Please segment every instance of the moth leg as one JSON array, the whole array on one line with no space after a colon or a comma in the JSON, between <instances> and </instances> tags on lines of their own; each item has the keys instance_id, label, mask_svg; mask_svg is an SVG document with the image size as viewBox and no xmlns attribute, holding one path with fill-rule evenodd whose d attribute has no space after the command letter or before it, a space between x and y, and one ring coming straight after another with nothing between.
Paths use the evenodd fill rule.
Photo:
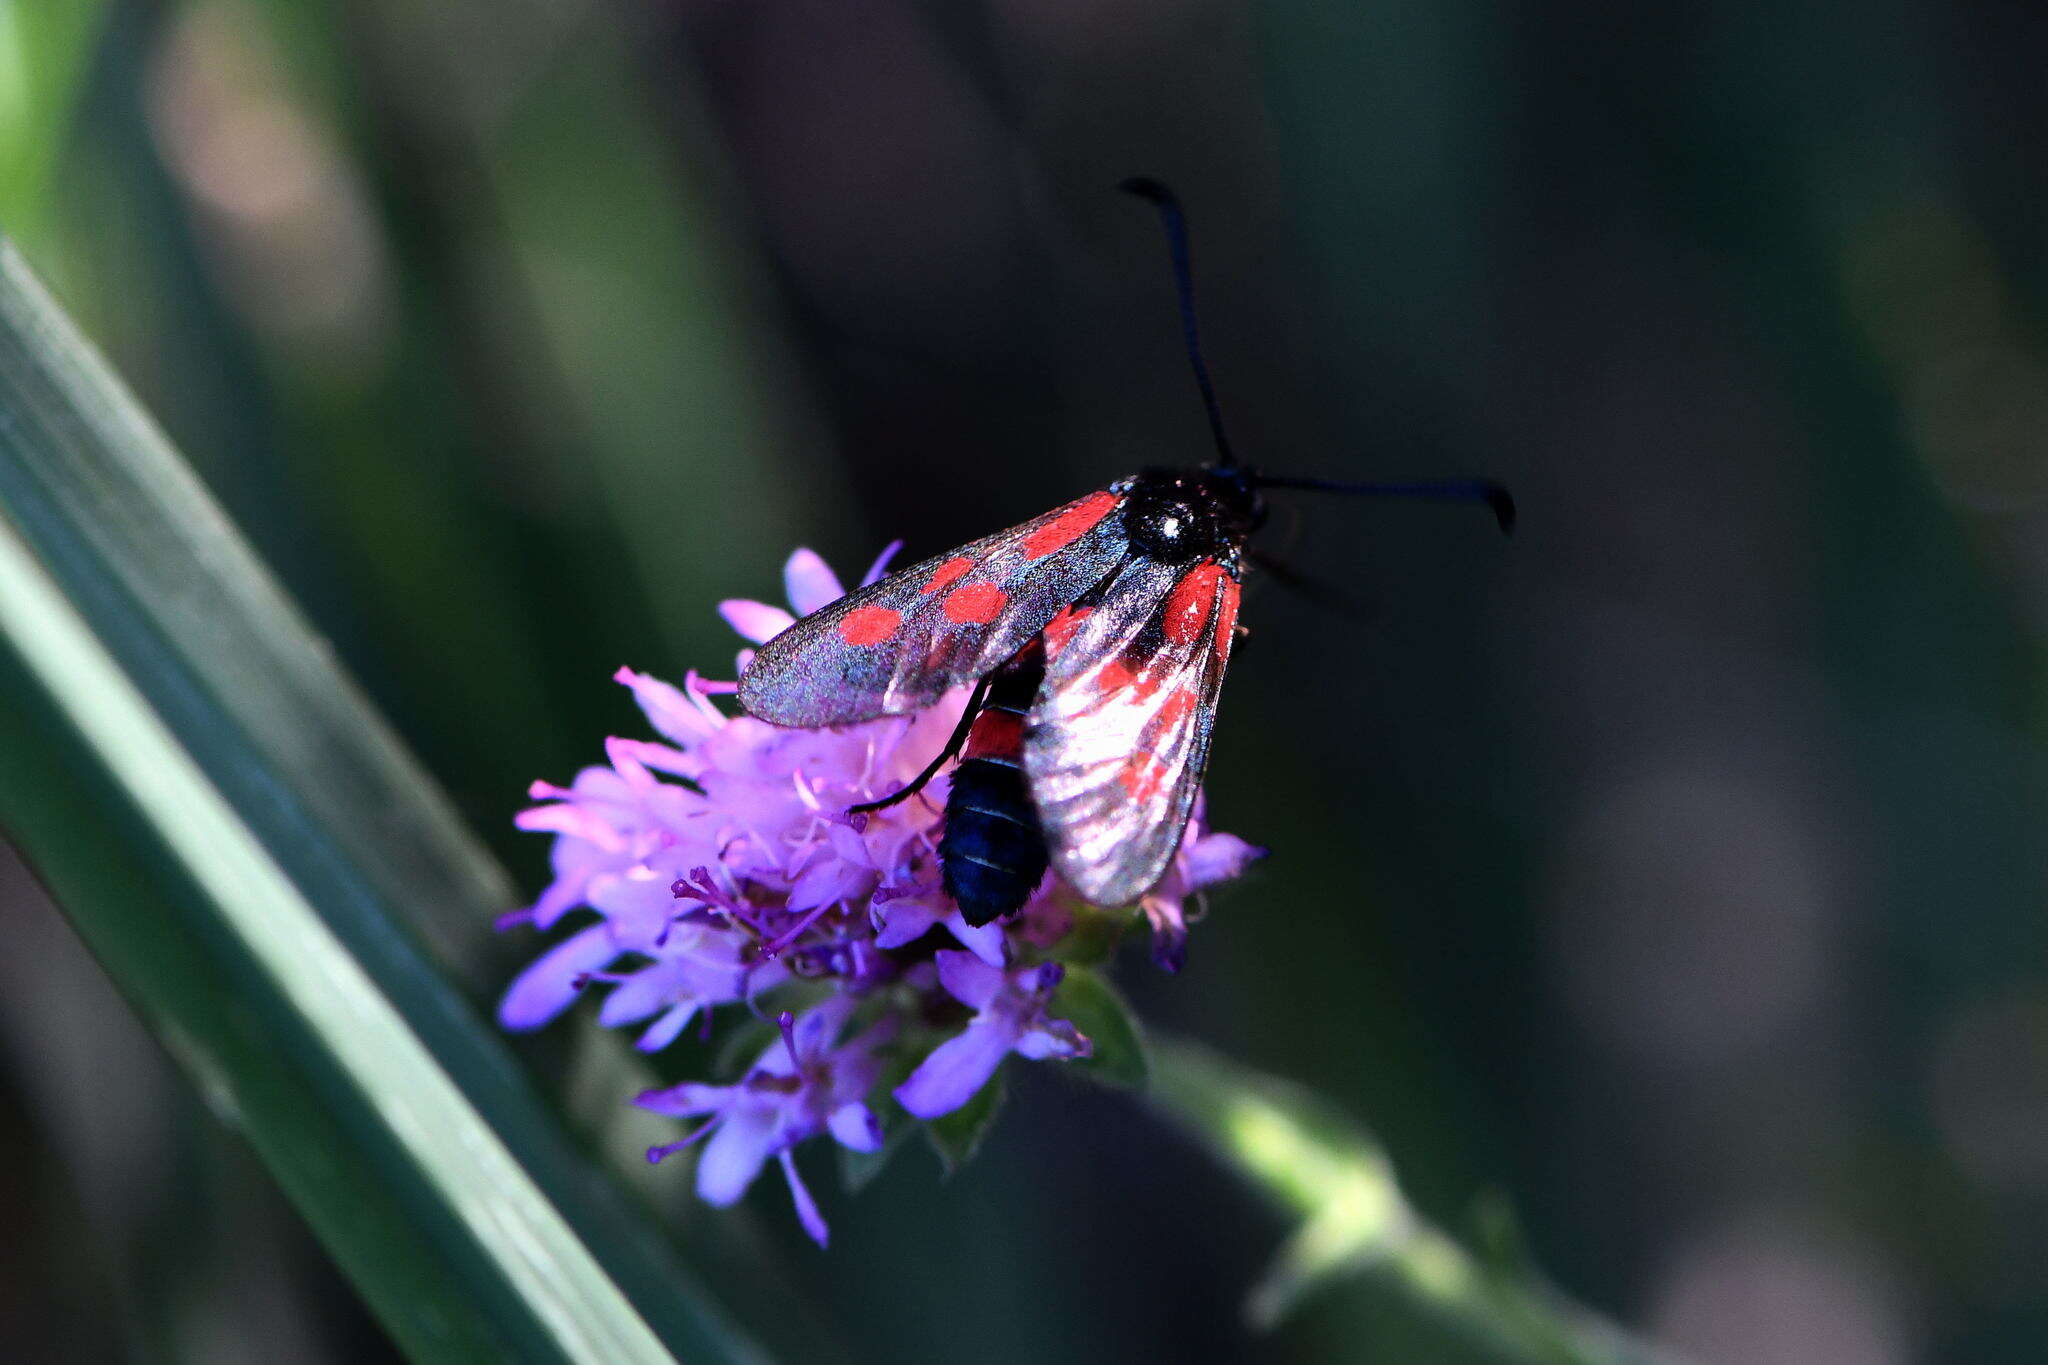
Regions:
<instances>
[{"instance_id":1,"label":"moth leg","mask_svg":"<svg viewBox=\"0 0 2048 1365\"><path fill-rule=\"evenodd\" d=\"M980 678L972 692L955 730L937 755L912 781L899 790L883 798L850 806L848 814L877 811L899 803L921 790L962 747L984 702L992 680L993 674Z\"/></svg>"}]
</instances>

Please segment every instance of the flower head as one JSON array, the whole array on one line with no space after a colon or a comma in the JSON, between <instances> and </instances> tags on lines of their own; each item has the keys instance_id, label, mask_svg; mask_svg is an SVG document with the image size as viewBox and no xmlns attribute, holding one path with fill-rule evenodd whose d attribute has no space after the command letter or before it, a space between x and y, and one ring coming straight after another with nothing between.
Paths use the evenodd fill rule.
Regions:
<instances>
[{"instance_id":1,"label":"flower head","mask_svg":"<svg viewBox=\"0 0 2048 1365\"><path fill-rule=\"evenodd\" d=\"M725 1005L750 1007L805 980L828 993L800 1014L782 1013L782 1037L730 1083L687 1082L640 1095L642 1108L701 1122L690 1136L650 1151L653 1160L701 1140L697 1193L713 1205L734 1202L773 1157L782 1167L803 1226L822 1244L826 1225L794 1165L794 1147L819 1135L864 1152L880 1145L884 1117L934 1119L966 1103L1012 1053L1035 1059L1088 1057L1091 1044L1073 1024L1047 1014L1064 969L1058 959L1075 921L1073 893L1052 877L1008 920L970 927L941 888L938 848L949 776L943 771L915 797L863 814L848 809L900 791L944 744L966 699L959 691L917 715L815 731L775 727L719 704L736 686L687 675L681 687L623 668L618 674L658 739L608 739L605 764L584 769L567 787L537 782L518 826L553 835L552 881L534 903L500 922L550 931L572 914L595 914L545 950L510 984L498 1012L507 1029L537 1029L594 987L604 987L598 1022L638 1029L637 1047L656 1052ZM1205 827L1198 810L1166 879L1142 901L1160 961L1177 967L1184 951L1188 898L1238 873L1258 850ZM784 570L790 609L745 599L723 602L720 614L748 641L757 645L843 594L839 580L817 555L800 549ZM878 1081L890 1055L908 1077L890 1093ZM893 547L866 574L870 583L884 572Z\"/></svg>"},{"instance_id":2,"label":"flower head","mask_svg":"<svg viewBox=\"0 0 2048 1365\"><path fill-rule=\"evenodd\" d=\"M780 1159L800 1220L819 1245L827 1243L827 1228L791 1159L791 1148L805 1139L828 1131L841 1145L860 1151L875 1151L884 1140L880 1121L864 1101L881 1068L874 1049L894 1029L895 1021L886 1017L844 1045L837 1041L857 1002L848 994L827 999L798 1019L785 1012L779 1019L780 1037L737 1082L726 1086L690 1082L642 1093L635 1102L648 1110L680 1118L710 1116L692 1136L648 1151L654 1163L709 1134L697 1171L698 1195L713 1206L729 1206L743 1194L770 1156Z\"/></svg>"}]
</instances>

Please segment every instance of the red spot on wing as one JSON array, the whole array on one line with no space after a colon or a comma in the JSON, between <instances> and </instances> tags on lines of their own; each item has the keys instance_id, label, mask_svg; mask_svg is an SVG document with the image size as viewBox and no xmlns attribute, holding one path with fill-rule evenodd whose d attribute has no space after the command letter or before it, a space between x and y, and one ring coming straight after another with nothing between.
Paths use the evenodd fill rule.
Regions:
<instances>
[{"instance_id":1,"label":"red spot on wing","mask_svg":"<svg viewBox=\"0 0 2048 1365\"><path fill-rule=\"evenodd\" d=\"M1216 628L1213 643L1214 652L1219 660L1227 660L1233 644L1240 602L1241 586L1236 579L1226 577L1221 589L1221 597L1218 607Z\"/></svg>"},{"instance_id":2,"label":"red spot on wing","mask_svg":"<svg viewBox=\"0 0 2048 1365\"><path fill-rule=\"evenodd\" d=\"M1121 500L1116 494L1103 490L1078 500L1053 520L1030 534L1022 543L1022 552L1027 559L1044 558L1068 546L1103 520Z\"/></svg>"},{"instance_id":3,"label":"red spot on wing","mask_svg":"<svg viewBox=\"0 0 2048 1365\"><path fill-rule=\"evenodd\" d=\"M1216 598L1218 580L1228 578L1221 565L1214 561L1206 561L1187 572L1169 593L1162 620L1162 634L1175 644L1191 644L1203 630Z\"/></svg>"},{"instance_id":4,"label":"red spot on wing","mask_svg":"<svg viewBox=\"0 0 2048 1365\"><path fill-rule=\"evenodd\" d=\"M948 619L961 624L985 623L993 620L1007 602L1007 593L990 583L971 583L951 591L943 605L943 610Z\"/></svg>"},{"instance_id":5,"label":"red spot on wing","mask_svg":"<svg viewBox=\"0 0 2048 1365\"><path fill-rule=\"evenodd\" d=\"M964 556L956 556L947 560L935 568L930 578L921 590L928 595L950 586L974 568L974 561Z\"/></svg>"},{"instance_id":6,"label":"red spot on wing","mask_svg":"<svg viewBox=\"0 0 2048 1365\"><path fill-rule=\"evenodd\" d=\"M902 613L886 607L869 604L849 612L839 625L839 634L849 645L864 646L878 644L893 634L901 623Z\"/></svg>"},{"instance_id":7,"label":"red spot on wing","mask_svg":"<svg viewBox=\"0 0 2048 1365\"><path fill-rule=\"evenodd\" d=\"M1062 608L1046 626L1042 634L1048 660L1056 657L1091 613L1093 608L1070 605Z\"/></svg>"}]
</instances>

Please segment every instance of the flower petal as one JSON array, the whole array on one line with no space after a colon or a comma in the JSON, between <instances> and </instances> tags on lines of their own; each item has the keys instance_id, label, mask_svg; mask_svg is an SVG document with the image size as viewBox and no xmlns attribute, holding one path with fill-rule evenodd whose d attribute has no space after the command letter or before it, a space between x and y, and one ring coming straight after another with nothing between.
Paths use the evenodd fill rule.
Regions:
<instances>
[{"instance_id":1,"label":"flower petal","mask_svg":"<svg viewBox=\"0 0 2048 1365\"><path fill-rule=\"evenodd\" d=\"M1016 1044L1016 1052L1032 1060L1085 1058L1093 1055L1092 1042L1071 1023L1064 1020L1047 1020L1026 1031Z\"/></svg>"},{"instance_id":2,"label":"flower petal","mask_svg":"<svg viewBox=\"0 0 2048 1365\"><path fill-rule=\"evenodd\" d=\"M792 625L795 619L788 611L762 602L744 599L729 599L720 603L718 609L720 616L741 636L757 644L765 643Z\"/></svg>"},{"instance_id":3,"label":"flower petal","mask_svg":"<svg viewBox=\"0 0 2048 1365\"><path fill-rule=\"evenodd\" d=\"M1008 981L1002 970L969 953L942 949L935 954L941 985L957 1000L975 1010L986 1010Z\"/></svg>"},{"instance_id":4,"label":"flower petal","mask_svg":"<svg viewBox=\"0 0 2048 1365\"><path fill-rule=\"evenodd\" d=\"M876 947L887 949L904 946L920 937L941 919L939 907L925 897L905 897L888 902L877 910L882 924L875 940Z\"/></svg>"},{"instance_id":5,"label":"flower petal","mask_svg":"<svg viewBox=\"0 0 2048 1365\"><path fill-rule=\"evenodd\" d=\"M780 1138L775 1112L771 1107L741 1102L726 1110L726 1117L708 1141L699 1162L696 1179L698 1195L713 1206L725 1207L737 1201L756 1177L765 1161L776 1151Z\"/></svg>"},{"instance_id":6,"label":"flower petal","mask_svg":"<svg viewBox=\"0 0 2048 1365\"><path fill-rule=\"evenodd\" d=\"M1038 997L1040 1003L1056 989L1063 979L1066 971L1064 964L1055 961L1049 961L1018 973L1014 984L1023 992Z\"/></svg>"},{"instance_id":7,"label":"flower petal","mask_svg":"<svg viewBox=\"0 0 2048 1365\"><path fill-rule=\"evenodd\" d=\"M1169 973L1177 973L1186 965L1188 933L1180 902L1155 895L1147 897L1142 905L1152 930L1151 952L1155 965Z\"/></svg>"},{"instance_id":8,"label":"flower petal","mask_svg":"<svg viewBox=\"0 0 2048 1365\"><path fill-rule=\"evenodd\" d=\"M627 847L627 837L608 821L588 808L579 805L558 804L528 808L515 814L513 822L516 828L530 832L551 832L587 841L608 852L621 852Z\"/></svg>"},{"instance_id":9,"label":"flower petal","mask_svg":"<svg viewBox=\"0 0 2048 1365\"><path fill-rule=\"evenodd\" d=\"M903 548L904 542L899 539L890 542L881 552L863 576L859 585L865 587L879 581L887 574L889 565L897 553Z\"/></svg>"},{"instance_id":10,"label":"flower petal","mask_svg":"<svg viewBox=\"0 0 2048 1365\"><path fill-rule=\"evenodd\" d=\"M984 964L1000 970L1006 963L1005 935L1002 925L993 921L978 927L968 925L961 913L956 911L945 921L949 931L956 940Z\"/></svg>"},{"instance_id":11,"label":"flower petal","mask_svg":"<svg viewBox=\"0 0 2048 1365\"><path fill-rule=\"evenodd\" d=\"M637 1107L672 1117L688 1117L725 1110L739 1101L740 1087L691 1082L643 1091L633 1100Z\"/></svg>"},{"instance_id":12,"label":"flower petal","mask_svg":"<svg viewBox=\"0 0 2048 1365\"><path fill-rule=\"evenodd\" d=\"M592 878L586 889L587 902L606 916L615 942L622 949L652 954L668 930L679 907L671 889L673 877L640 863L614 873L600 874Z\"/></svg>"},{"instance_id":13,"label":"flower petal","mask_svg":"<svg viewBox=\"0 0 2048 1365\"><path fill-rule=\"evenodd\" d=\"M826 833L828 841L839 856L847 862L866 868L874 868L878 865L862 835L847 825L835 823L827 826Z\"/></svg>"},{"instance_id":14,"label":"flower petal","mask_svg":"<svg viewBox=\"0 0 2048 1365\"><path fill-rule=\"evenodd\" d=\"M1250 863L1264 857L1266 850L1228 833L1212 832L1186 844L1180 852L1181 872L1189 889L1194 890L1239 876Z\"/></svg>"},{"instance_id":15,"label":"flower petal","mask_svg":"<svg viewBox=\"0 0 2048 1365\"><path fill-rule=\"evenodd\" d=\"M815 1059L831 1048L859 1002L853 997L842 993L828 997L794 1021L791 1032L799 1053L807 1060ZM786 1055L787 1048L778 1043L769 1049L769 1053Z\"/></svg>"},{"instance_id":16,"label":"flower petal","mask_svg":"<svg viewBox=\"0 0 2048 1365\"><path fill-rule=\"evenodd\" d=\"M674 1005L644 1031L635 1044L637 1050L650 1053L661 1050L669 1045L695 1015L698 1007L696 1002L691 1001Z\"/></svg>"},{"instance_id":17,"label":"flower petal","mask_svg":"<svg viewBox=\"0 0 2048 1365\"><path fill-rule=\"evenodd\" d=\"M1018 1031L1001 1023L978 1021L969 1025L963 1033L939 1045L893 1093L898 1101L911 1114L924 1120L938 1117L962 1106L986 1083L1009 1052ZM973 961L966 953L953 955Z\"/></svg>"},{"instance_id":18,"label":"flower petal","mask_svg":"<svg viewBox=\"0 0 2048 1365\"><path fill-rule=\"evenodd\" d=\"M582 902L588 876L580 873L556 879L526 913L536 928L544 930L549 928L566 913Z\"/></svg>"},{"instance_id":19,"label":"flower petal","mask_svg":"<svg viewBox=\"0 0 2048 1365\"><path fill-rule=\"evenodd\" d=\"M797 1172L792 1154L787 1148L780 1153L780 1161L799 1220L805 1230L822 1249L829 1244L829 1229L810 1193Z\"/></svg>"},{"instance_id":20,"label":"flower petal","mask_svg":"<svg viewBox=\"0 0 2048 1365\"><path fill-rule=\"evenodd\" d=\"M797 617L807 616L844 595L845 591L837 576L819 555L807 548L800 548L793 553L785 565L784 578L786 595Z\"/></svg>"},{"instance_id":21,"label":"flower petal","mask_svg":"<svg viewBox=\"0 0 2048 1365\"><path fill-rule=\"evenodd\" d=\"M875 1152L882 1144L884 1136L880 1120L865 1103L855 1102L841 1106L828 1117L828 1127L834 1139L847 1148L863 1152Z\"/></svg>"},{"instance_id":22,"label":"flower petal","mask_svg":"<svg viewBox=\"0 0 2048 1365\"><path fill-rule=\"evenodd\" d=\"M581 983L588 973L605 968L618 954L608 923L600 922L582 930L553 947L519 974L499 1004L498 1020L507 1029L521 1031L535 1029L555 1018L581 994Z\"/></svg>"},{"instance_id":23,"label":"flower petal","mask_svg":"<svg viewBox=\"0 0 2048 1365\"><path fill-rule=\"evenodd\" d=\"M820 859L799 876L788 892L786 906L789 911L799 913L845 900L864 896L873 886L875 873L869 869L852 865L832 855Z\"/></svg>"},{"instance_id":24,"label":"flower petal","mask_svg":"<svg viewBox=\"0 0 2048 1365\"><path fill-rule=\"evenodd\" d=\"M612 677L633 691L636 702L655 729L676 744L688 747L714 730L716 725L674 685L622 666Z\"/></svg>"},{"instance_id":25,"label":"flower petal","mask_svg":"<svg viewBox=\"0 0 2048 1365\"><path fill-rule=\"evenodd\" d=\"M680 1003L694 1004L705 995L720 995L715 986L710 992L700 988L707 983L699 978L717 978L702 965L706 953L689 951L709 945L714 949L723 942L713 937L715 931L687 925L676 931L668 948L674 953L635 969L611 989L598 1013L599 1024L608 1028L647 1019Z\"/></svg>"}]
</instances>

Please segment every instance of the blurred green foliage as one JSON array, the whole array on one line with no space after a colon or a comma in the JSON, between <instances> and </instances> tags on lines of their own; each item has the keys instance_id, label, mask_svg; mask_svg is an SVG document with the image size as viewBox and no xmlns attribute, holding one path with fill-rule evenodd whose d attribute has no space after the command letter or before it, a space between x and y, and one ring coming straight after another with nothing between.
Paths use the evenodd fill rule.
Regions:
<instances>
[{"instance_id":1,"label":"blurred green foliage","mask_svg":"<svg viewBox=\"0 0 2048 1365\"><path fill-rule=\"evenodd\" d=\"M69 138L81 82L88 71L106 8L99 2L59 5L9 4L0 8L0 218L14 237L49 249L53 233L50 217L54 202L52 182Z\"/></svg>"}]
</instances>

